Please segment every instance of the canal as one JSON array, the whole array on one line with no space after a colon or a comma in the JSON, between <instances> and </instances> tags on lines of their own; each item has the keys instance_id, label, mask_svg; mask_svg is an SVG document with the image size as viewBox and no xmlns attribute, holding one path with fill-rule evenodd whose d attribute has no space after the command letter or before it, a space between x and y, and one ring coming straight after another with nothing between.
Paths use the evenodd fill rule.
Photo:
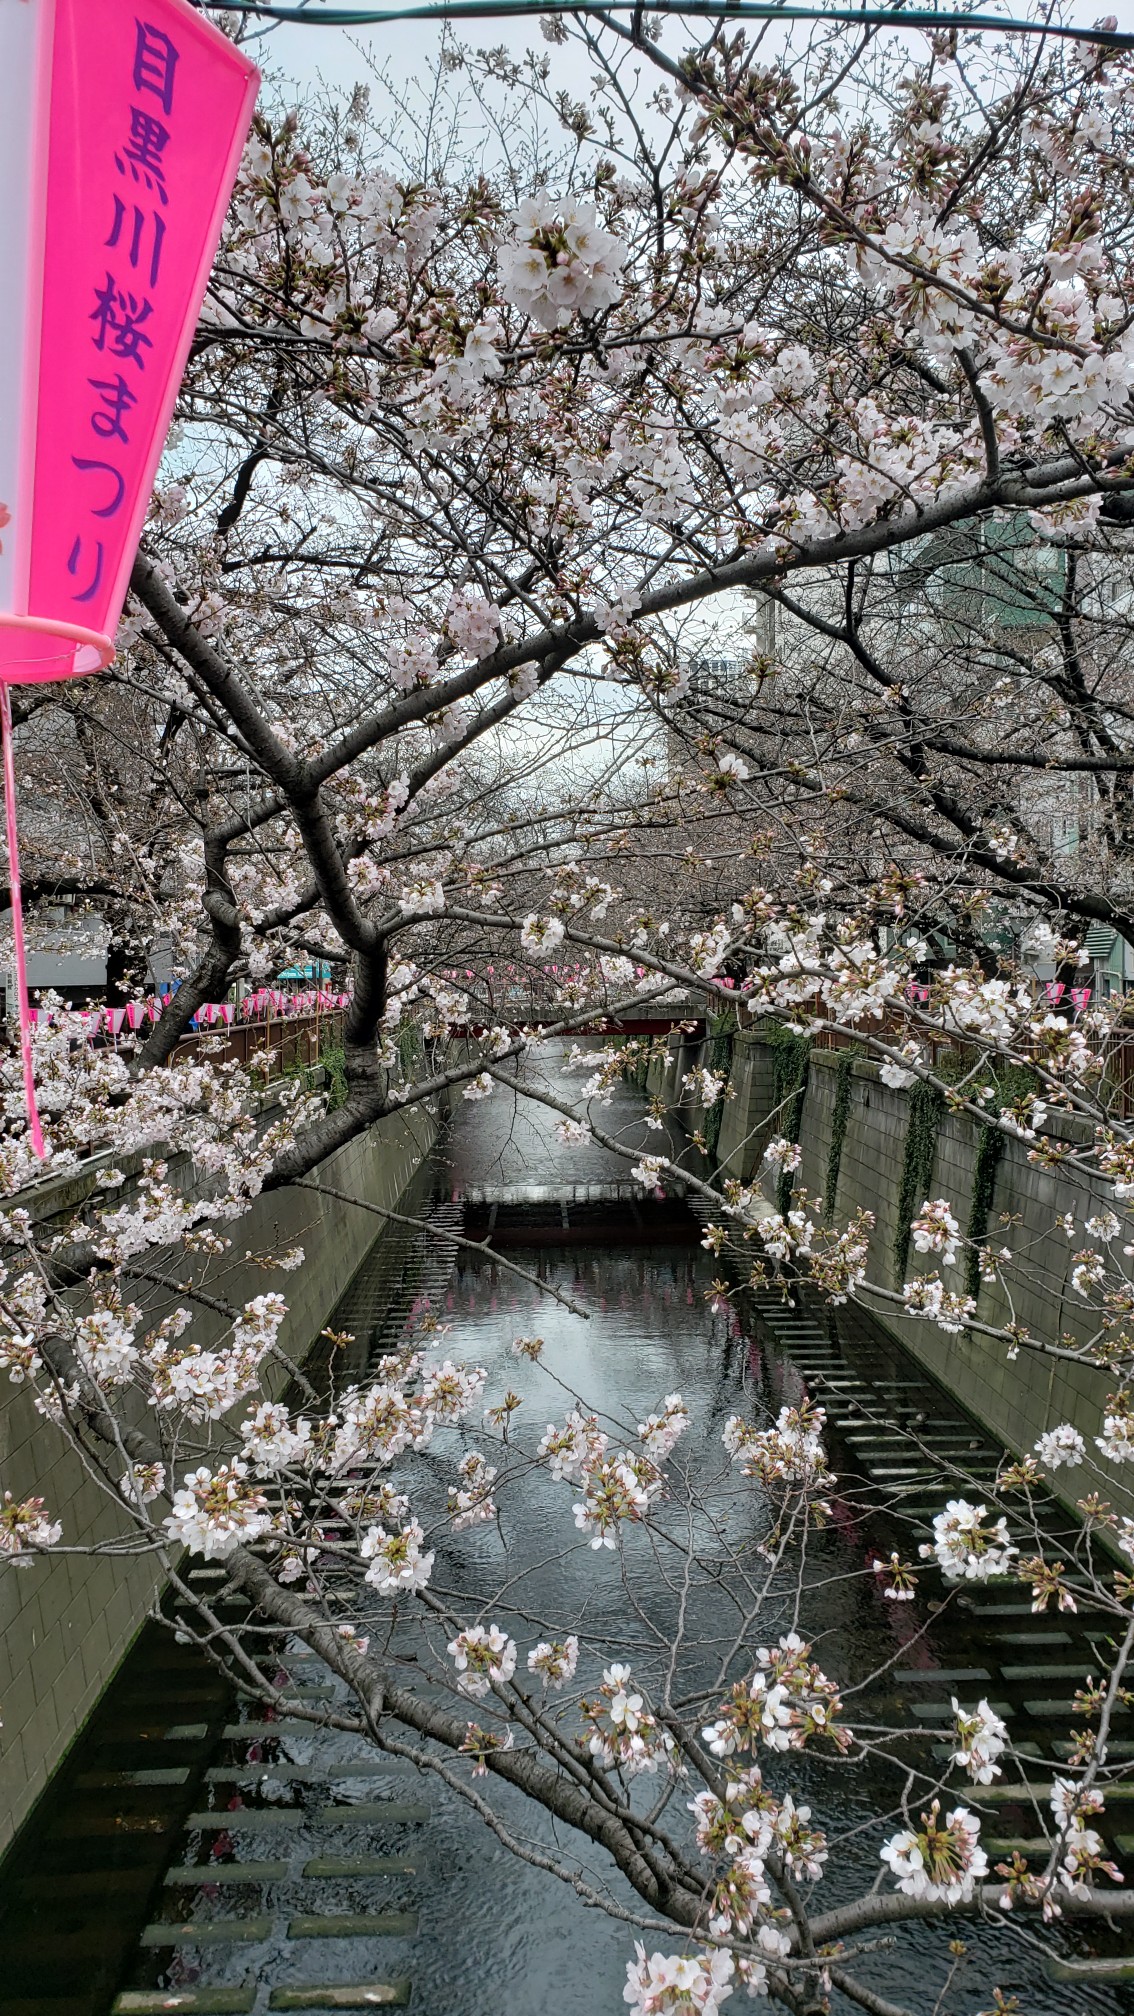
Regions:
<instances>
[{"instance_id":1,"label":"canal","mask_svg":"<svg viewBox=\"0 0 1134 2016\"><path fill-rule=\"evenodd\" d=\"M0 2016L236 2016L409 2004L423 2016L615 2016L635 1935L508 1851L453 1792L329 1729L274 1721L157 1625L148 1625L5 1863L0 1898ZM499 1092L485 1102L461 1103L408 1208L434 1226L492 1242L494 1253L470 1254L403 1226L375 1245L330 1325L350 1334L356 1375L424 1321L447 1323L446 1351L489 1369L489 1392L520 1382L512 1339L539 1331L545 1356L522 1374L526 1401L541 1423L563 1417L562 1378L614 1418L641 1420L671 1391L683 1394L695 1422L681 1459L692 1470L713 1460L725 1420L754 1399L775 1407L809 1393L829 1410L835 1466L847 1480L829 1528L808 1549L809 1618L821 1664L847 1685L850 1722L921 1728L930 1749L951 1721L950 1697L988 1698L1007 1716L1020 1756L1058 1764L1073 1695L1092 1659L1092 1615L1035 1619L1016 1593L990 1584L942 1610L886 1602L864 1567L878 1550L911 1549L910 1528L968 1478L991 1478L1000 1452L907 1358L856 1312L786 1308L778 1296L754 1297L741 1313L713 1312L708 1291L718 1264L702 1245L703 1215L687 1201L644 1198L608 1151L559 1141L553 1114ZM1053 1982L1014 1923L963 1927L964 1955L950 1955L942 1928L913 1928L877 1962L878 1989L919 2016L972 2016L1015 1994L1021 2016L1118 2016L1134 2006L1125 1988ZM508 1549L522 1575L516 1610L586 1614L588 1639L616 1658L635 1626L613 1558L564 1540L561 1488L539 1479ZM808 1756L762 1760L774 1789L796 1788L831 1838L824 1892L834 1902L870 1886L878 1871L879 1816L894 1803L899 1781L884 1769L850 1769ZM500 1534L491 1526L465 1535L442 1555L447 1586L472 1589L499 1570ZM1037 1830L1006 1776L984 1810L984 1833L1008 1852ZM656 1151L637 1096L626 1088L600 1116L608 1132ZM519 1845L556 1846L552 1825L508 1797L493 1799ZM335 1703L324 1669L281 1645L280 1661L313 1702ZM634 1901L594 1853L558 1843L617 1904ZM635 1556L634 1599L664 1614L662 1571ZM795 1574L771 1592L766 1643L791 1625ZM575 1093L560 1050L544 1045L534 1064L553 1091ZM539 1290L556 1285L590 1312L586 1320ZM1134 1838L1117 1832L1108 1845L1128 1861ZM1062 1517L1053 1505L1042 1511L1057 1545ZM516 1260L535 1280L505 1271L499 1258ZM1128 1714L1117 1747L1134 1754Z\"/></svg>"}]
</instances>

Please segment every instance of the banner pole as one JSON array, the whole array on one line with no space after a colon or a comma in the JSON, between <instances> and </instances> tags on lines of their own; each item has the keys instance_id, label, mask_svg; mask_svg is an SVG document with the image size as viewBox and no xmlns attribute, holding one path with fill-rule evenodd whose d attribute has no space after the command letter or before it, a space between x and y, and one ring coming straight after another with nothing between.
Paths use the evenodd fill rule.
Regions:
<instances>
[{"instance_id":1,"label":"banner pole","mask_svg":"<svg viewBox=\"0 0 1134 2016\"><path fill-rule=\"evenodd\" d=\"M12 926L25 1100L31 1144L37 1157L45 1160L46 1153L36 1101L31 1023L28 997L18 841L16 793L10 684L0 680L0 737L3 747L3 770Z\"/></svg>"}]
</instances>

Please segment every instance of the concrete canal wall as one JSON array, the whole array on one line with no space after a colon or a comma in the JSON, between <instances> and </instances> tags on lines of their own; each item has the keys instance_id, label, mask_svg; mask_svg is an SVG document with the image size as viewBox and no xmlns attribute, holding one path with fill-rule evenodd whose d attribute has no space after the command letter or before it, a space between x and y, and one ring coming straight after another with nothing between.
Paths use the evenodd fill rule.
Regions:
<instances>
[{"instance_id":1,"label":"concrete canal wall","mask_svg":"<svg viewBox=\"0 0 1134 2016\"><path fill-rule=\"evenodd\" d=\"M118 1665L145 1616L159 1582L151 1561L58 1555L0 1572L0 1851L10 1840ZM230 1251L193 1270L217 1298L238 1305L269 1289L282 1291L290 1307L279 1341L294 1362L305 1356L375 1239L381 1223L373 1214L304 1188L263 1196L246 1216L228 1228ZM26 1390L5 1382L0 1390L0 1486L15 1497L42 1496L69 1540L98 1541L121 1532L122 1520L54 1427L36 1412ZM394 1206L432 1145L436 1120L423 1110L382 1121L323 1163L311 1180L385 1207ZM81 1169L30 1194L37 1218L64 1213L92 1187L92 1172ZM254 1264L246 1255L284 1251L302 1245L306 1258L301 1270L282 1275ZM196 1329L204 1342L222 1321L201 1310Z\"/></svg>"},{"instance_id":2,"label":"concrete canal wall","mask_svg":"<svg viewBox=\"0 0 1134 2016\"><path fill-rule=\"evenodd\" d=\"M1134 1497L1129 1470L1103 1463L1092 1440L1101 1430L1104 1401L1116 1384L1112 1374L1023 1351L1011 1360L1003 1343L971 1335L950 1336L926 1320L910 1319L870 1301L871 1312L940 1383L1010 1450L1027 1454L1043 1430L1068 1420L1078 1428L1107 1474L1103 1494L1117 1512L1134 1513ZM997 1164L987 1222L987 1239L1020 1255L1020 1265L1010 1269L1011 1301L998 1282L980 1285L978 1319L997 1326L1020 1321L1037 1337L1083 1343L1094 1330L1090 1310L1070 1286L1075 1252L1090 1242L1081 1225L1091 1209L1082 1185L1028 1163L1025 1143L1007 1142ZM898 1271L899 1197L910 1117L910 1094L883 1085L876 1065L856 1057L849 1068L849 1096L833 1206L838 1223L862 1206L874 1213L870 1270L872 1278L892 1290L937 1263L910 1248L904 1271ZM727 1097L714 1159L719 1174L750 1182L758 1172L768 1138L784 1131L784 1112L776 1110L776 1072L773 1045L753 1032L732 1036ZM796 1185L826 1198L838 1092L839 1052L812 1051L798 1137L804 1154ZM976 1178L980 1129L969 1117L945 1112L939 1124L926 1196L947 1198L965 1232ZM667 1061L652 1064L648 1085L692 1134L706 1127L706 1114L681 1087L687 1071L709 1063L721 1069L721 1050L711 1061L712 1037L693 1044L674 1037ZM1049 1481L1067 1506L1099 1482L1080 1470L1059 1469ZM1071 1139L1077 1123L1052 1114L1046 1130ZM1070 1241L1055 1221L1071 1210L1080 1229Z\"/></svg>"}]
</instances>

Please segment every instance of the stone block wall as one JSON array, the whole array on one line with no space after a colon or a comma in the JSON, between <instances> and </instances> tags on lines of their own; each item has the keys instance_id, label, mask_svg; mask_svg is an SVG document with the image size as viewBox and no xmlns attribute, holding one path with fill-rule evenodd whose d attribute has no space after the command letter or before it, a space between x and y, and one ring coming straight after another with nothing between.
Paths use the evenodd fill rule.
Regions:
<instances>
[{"instance_id":1,"label":"stone block wall","mask_svg":"<svg viewBox=\"0 0 1134 2016\"><path fill-rule=\"evenodd\" d=\"M0 1571L0 1852L11 1838L112 1675L143 1620L161 1579L150 1560L59 1555ZM237 1305L271 1288L284 1293L290 1307L279 1341L294 1363L300 1361L322 1328L382 1227L374 1214L306 1189L289 1189L264 1196L232 1227L230 1252L207 1263L208 1292ZM58 1431L37 1414L25 1390L5 1383L0 1393L0 1486L18 1499L41 1495L53 1517L63 1521L63 1542L109 1540L123 1529L121 1519L100 1485L89 1477ZM420 1109L381 1122L328 1159L310 1180L392 1208L429 1152L435 1130L435 1117ZM283 1276L248 1262L246 1253L281 1251L298 1244L305 1249L304 1266ZM84 1179L80 1174L54 1189L56 1209L76 1201ZM201 1311L200 1334L205 1338L222 1320ZM281 1368L273 1382L278 1391L286 1381Z\"/></svg>"},{"instance_id":2,"label":"stone block wall","mask_svg":"<svg viewBox=\"0 0 1134 2016\"><path fill-rule=\"evenodd\" d=\"M865 1306L951 1394L1013 1452L1028 1453L1045 1429L1068 1420L1084 1435L1093 1454L1112 1375L1024 1349L1012 1360L1003 1342L974 1335L950 1336L932 1324L863 1298ZM1038 1337L1056 1343L1063 1334L1083 1343L1093 1328L1087 1306L1070 1289L1073 1255L1087 1235L1069 1241L1055 1220L1073 1210L1080 1228L1090 1209L1081 1185L1028 1163L1025 1143L1008 1142L999 1160L986 1237L1021 1257L1011 1271L1011 1299L998 1284L982 1284L977 1318L998 1327L1016 1319ZM884 1288L899 1289L894 1253L909 1107L908 1094L883 1085L873 1064L856 1059L834 1206L837 1222L861 1206L874 1213L870 1273ZM720 1171L749 1182L756 1176L773 1124L774 1081L770 1046L755 1033L743 1032L734 1041L729 1098L722 1121L718 1153ZM811 1063L800 1138L804 1153L797 1182L813 1196L825 1194L834 1120L838 1053L814 1051ZM946 1113L941 1122L929 1195L948 1198L963 1230L967 1229L980 1130L967 1116ZM1134 1515L1134 1486L1128 1470L1101 1462L1106 1477L1102 1492L1117 1512ZM1098 1481L1078 1482L1085 1472L1061 1470L1051 1474L1052 1487L1068 1506ZM937 1264L910 1249L905 1278ZM1053 1116L1048 1130L1071 1138L1076 1123ZM681 1120L694 1127L702 1116L682 1109ZM693 1051L683 1059L682 1072L702 1061ZM1011 1225L997 1224L1000 1213L1012 1214Z\"/></svg>"}]
</instances>

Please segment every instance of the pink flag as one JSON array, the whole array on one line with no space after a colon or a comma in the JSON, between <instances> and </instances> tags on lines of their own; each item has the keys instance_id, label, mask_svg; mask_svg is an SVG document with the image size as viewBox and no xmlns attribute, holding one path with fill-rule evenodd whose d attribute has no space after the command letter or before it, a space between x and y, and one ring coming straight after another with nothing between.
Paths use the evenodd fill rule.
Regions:
<instances>
[{"instance_id":1,"label":"pink flag","mask_svg":"<svg viewBox=\"0 0 1134 2016\"><path fill-rule=\"evenodd\" d=\"M259 75L245 56L183 0L26 0L0 10L0 264L5 274L5 301L0 313L0 497L12 518L0 569L0 677L20 683L93 671L108 661L154 479L252 112Z\"/></svg>"},{"instance_id":2,"label":"pink flag","mask_svg":"<svg viewBox=\"0 0 1134 2016\"><path fill-rule=\"evenodd\" d=\"M23 0L0 6L0 576L0 705L14 946L29 1132L36 1153L45 1152L35 1103L21 903L9 686L78 675L107 666L153 483L252 111L259 75L241 52L183 0Z\"/></svg>"},{"instance_id":3,"label":"pink flag","mask_svg":"<svg viewBox=\"0 0 1134 2016\"><path fill-rule=\"evenodd\" d=\"M121 1007L106 1009L106 1015L112 1033L116 1036L121 1032L126 1018L126 1007Z\"/></svg>"},{"instance_id":4,"label":"pink flag","mask_svg":"<svg viewBox=\"0 0 1134 2016\"><path fill-rule=\"evenodd\" d=\"M1048 1002L1053 1005L1058 1005L1065 991L1065 983L1061 982L1052 981L1045 983L1045 992Z\"/></svg>"}]
</instances>

